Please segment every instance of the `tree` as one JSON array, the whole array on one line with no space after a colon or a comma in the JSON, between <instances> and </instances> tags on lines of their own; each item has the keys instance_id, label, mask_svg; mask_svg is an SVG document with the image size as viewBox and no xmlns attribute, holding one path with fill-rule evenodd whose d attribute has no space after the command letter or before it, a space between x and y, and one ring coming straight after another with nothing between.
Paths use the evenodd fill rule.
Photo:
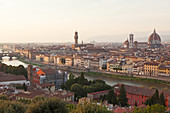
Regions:
<instances>
[{"instance_id":1,"label":"tree","mask_svg":"<svg viewBox=\"0 0 170 113\"><path fill-rule=\"evenodd\" d=\"M76 96L75 100L77 97L77 99L85 96L86 95L84 91L82 86L79 84L76 83L71 86L71 91L74 92L75 92L75 98Z\"/></svg>"},{"instance_id":2,"label":"tree","mask_svg":"<svg viewBox=\"0 0 170 113\"><path fill-rule=\"evenodd\" d=\"M75 79L75 77L72 72L71 74L70 72L69 79Z\"/></svg>"},{"instance_id":3,"label":"tree","mask_svg":"<svg viewBox=\"0 0 170 113\"><path fill-rule=\"evenodd\" d=\"M110 103L114 105L118 103L117 101L117 97L113 89L111 89L107 95L106 98L108 101L108 103Z\"/></svg>"},{"instance_id":4,"label":"tree","mask_svg":"<svg viewBox=\"0 0 170 113\"><path fill-rule=\"evenodd\" d=\"M105 84L105 81L98 79L97 80L93 80L94 85L96 83L100 83Z\"/></svg>"},{"instance_id":5,"label":"tree","mask_svg":"<svg viewBox=\"0 0 170 113\"><path fill-rule=\"evenodd\" d=\"M28 108L26 112L27 113L67 113L69 112L66 106L66 103L63 101L57 98L47 98L44 100L40 100L34 103L31 103L31 104Z\"/></svg>"},{"instance_id":6,"label":"tree","mask_svg":"<svg viewBox=\"0 0 170 113\"><path fill-rule=\"evenodd\" d=\"M110 90L111 88L112 87L106 84L100 83L96 82L98 83L92 84L93 89L94 87L94 92L106 90Z\"/></svg>"},{"instance_id":7,"label":"tree","mask_svg":"<svg viewBox=\"0 0 170 113\"><path fill-rule=\"evenodd\" d=\"M122 84L120 88L118 98L119 104L123 107L128 105L127 102L128 102L128 98L127 97L125 88L123 84Z\"/></svg>"},{"instance_id":8,"label":"tree","mask_svg":"<svg viewBox=\"0 0 170 113\"><path fill-rule=\"evenodd\" d=\"M70 111L74 110L76 108L74 104L67 104L66 106L69 110Z\"/></svg>"},{"instance_id":9,"label":"tree","mask_svg":"<svg viewBox=\"0 0 170 113\"><path fill-rule=\"evenodd\" d=\"M159 93L157 89L156 88L155 94L151 97L152 105L156 104L160 104Z\"/></svg>"},{"instance_id":10,"label":"tree","mask_svg":"<svg viewBox=\"0 0 170 113\"><path fill-rule=\"evenodd\" d=\"M87 95L87 93L91 93L95 91L94 90L93 86L88 85L84 85L83 88L86 93Z\"/></svg>"},{"instance_id":11,"label":"tree","mask_svg":"<svg viewBox=\"0 0 170 113\"><path fill-rule=\"evenodd\" d=\"M0 101L0 113L25 113L26 109L26 105L25 107L21 102L11 101Z\"/></svg>"},{"instance_id":12,"label":"tree","mask_svg":"<svg viewBox=\"0 0 170 113\"><path fill-rule=\"evenodd\" d=\"M104 102L102 101L106 100L106 95L102 96L104 95L100 95L99 100L100 101Z\"/></svg>"},{"instance_id":13,"label":"tree","mask_svg":"<svg viewBox=\"0 0 170 113\"><path fill-rule=\"evenodd\" d=\"M135 107L135 110L131 113L165 113L166 109L163 105L155 104L156 105L147 106L147 108L145 108L145 109L141 107L142 108L139 108Z\"/></svg>"},{"instance_id":14,"label":"tree","mask_svg":"<svg viewBox=\"0 0 170 113\"><path fill-rule=\"evenodd\" d=\"M165 101L163 91L160 96L160 104L164 106L165 106Z\"/></svg>"},{"instance_id":15,"label":"tree","mask_svg":"<svg viewBox=\"0 0 170 113\"><path fill-rule=\"evenodd\" d=\"M82 72L80 77L78 77L78 84L82 85L83 87L85 84L85 80L84 73Z\"/></svg>"},{"instance_id":16,"label":"tree","mask_svg":"<svg viewBox=\"0 0 170 113\"><path fill-rule=\"evenodd\" d=\"M78 104L77 108L72 110L70 113L112 113L112 111L108 111L107 108L102 106L102 104L100 105L95 104L97 103L86 103L82 104Z\"/></svg>"},{"instance_id":17,"label":"tree","mask_svg":"<svg viewBox=\"0 0 170 113\"><path fill-rule=\"evenodd\" d=\"M145 101L145 105L147 105L151 106L152 105L151 98L149 98Z\"/></svg>"},{"instance_id":18,"label":"tree","mask_svg":"<svg viewBox=\"0 0 170 113\"><path fill-rule=\"evenodd\" d=\"M67 89L65 90L70 90L72 85L75 83L76 83L76 79L73 79L75 78L71 75L70 77L69 75L69 80L67 80L63 88Z\"/></svg>"},{"instance_id":19,"label":"tree","mask_svg":"<svg viewBox=\"0 0 170 113\"><path fill-rule=\"evenodd\" d=\"M0 100L9 100L7 96L5 95L1 95L0 93Z\"/></svg>"},{"instance_id":20,"label":"tree","mask_svg":"<svg viewBox=\"0 0 170 113\"><path fill-rule=\"evenodd\" d=\"M23 83L23 87L24 91L27 91L27 87L25 83Z\"/></svg>"},{"instance_id":21,"label":"tree","mask_svg":"<svg viewBox=\"0 0 170 113\"><path fill-rule=\"evenodd\" d=\"M149 105L150 106L156 104L160 104L159 94L157 88L156 90L152 97L147 99L145 103L145 105Z\"/></svg>"},{"instance_id":22,"label":"tree","mask_svg":"<svg viewBox=\"0 0 170 113\"><path fill-rule=\"evenodd\" d=\"M135 106L137 106L137 102L135 100Z\"/></svg>"},{"instance_id":23,"label":"tree","mask_svg":"<svg viewBox=\"0 0 170 113\"><path fill-rule=\"evenodd\" d=\"M23 65L19 65L17 68L17 75L25 75L23 76L27 77L27 71L24 67Z\"/></svg>"},{"instance_id":24,"label":"tree","mask_svg":"<svg viewBox=\"0 0 170 113\"><path fill-rule=\"evenodd\" d=\"M43 102L43 100L44 102L47 98L43 96L37 96L33 98L32 103L37 103L39 101Z\"/></svg>"}]
</instances>

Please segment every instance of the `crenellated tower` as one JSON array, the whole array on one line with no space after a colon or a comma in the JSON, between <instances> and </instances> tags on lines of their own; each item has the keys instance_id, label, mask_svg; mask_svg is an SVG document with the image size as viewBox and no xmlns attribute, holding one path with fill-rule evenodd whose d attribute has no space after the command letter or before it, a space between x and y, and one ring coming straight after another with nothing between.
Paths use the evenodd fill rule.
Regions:
<instances>
[{"instance_id":1,"label":"crenellated tower","mask_svg":"<svg viewBox=\"0 0 170 113\"><path fill-rule=\"evenodd\" d=\"M79 44L78 43L78 32L76 30L74 37L75 41L75 45Z\"/></svg>"}]
</instances>

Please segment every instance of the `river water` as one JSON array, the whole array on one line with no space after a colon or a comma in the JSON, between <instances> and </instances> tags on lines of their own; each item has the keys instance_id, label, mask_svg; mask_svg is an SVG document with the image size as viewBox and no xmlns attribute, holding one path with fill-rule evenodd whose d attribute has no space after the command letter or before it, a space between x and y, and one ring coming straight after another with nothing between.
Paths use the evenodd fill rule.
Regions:
<instances>
[{"instance_id":1,"label":"river water","mask_svg":"<svg viewBox=\"0 0 170 113\"><path fill-rule=\"evenodd\" d=\"M110 77L104 76L100 76L94 75L96 76L85 75L85 78L89 80L93 80L100 79L105 81L106 83L107 84L112 86L118 83L129 85L143 87L152 88L156 88L160 90L164 89L168 89L166 90L170 91L170 85L158 83L153 83L140 81L130 80L121 79ZM8 58L6 58L1 61L1 62L6 64L9 65L16 66L23 65L25 68L29 65L27 64L26 64L16 59L14 60L8 60ZM80 74L76 73L73 74L76 76L80 76Z\"/></svg>"},{"instance_id":2,"label":"river water","mask_svg":"<svg viewBox=\"0 0 170 113\"><path fill-rule=\"evenodd\" d=\"M86 79L90 80L94 80L99 79L104 80L106 83L107 84L112 86L117 84L118 83L129 85L141 87L154 88L156 88L160 90L167 89L169 92L170 90L170 85L159 83L144 82L142 81L128 80L115 78L111 77L103 76L96 76L98 75L91 76L86 74L84 75ZM76 77L81 75L77 73L74 73L74 74Z\"/></svg>"}]
</instances>

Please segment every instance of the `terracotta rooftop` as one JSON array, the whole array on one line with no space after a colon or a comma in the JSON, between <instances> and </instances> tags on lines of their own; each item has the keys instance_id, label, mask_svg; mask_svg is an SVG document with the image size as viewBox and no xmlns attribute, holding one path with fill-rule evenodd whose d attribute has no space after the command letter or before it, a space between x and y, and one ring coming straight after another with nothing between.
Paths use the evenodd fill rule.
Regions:
<instances>
[{"instance_id":1,"label":"terracotta rooftop","mask_svg":"<svg viewBox=\"0 0 170 113\"><path fill-rule=\"evenodd\" d=\"M144 65L159 65L159 63L153 62L146 62L148 63L144 63Z\"/></svg>"},{"instance_id":2,"label":"terracotta rooftop","mask_svg":"<svg viewBox=\"0 0 170 113\"><path fill-rule=\"evenodd\" d=\"M55 86L55 84L49 83L46 83L38 85L43 88L46 87L51 86Z\"/></svg>"},{"instance_id":3,"label":"terracotta rooftop","mask_svg":"<svg viewBox=\"0 0 170 113\"><path fill-rule=\"evenodd\" d=\"M150 97L155 93L156 89L151 89L143 87L139 87L127 85L124 85L125 88L127 93L136 94L137 95L141 95L145 96ZM114 85L114 89L118 91L120 88L122 84L117 83L119 84ZM165 91L163 92L165 97L166 98L169 94L170 96L170 92ZM158 92L161 93L161 91Z\"/></svg>"},{"instance_id":4,"label":"terracotta rooftop","mask_svg":"<svg viewBox=\"0 0 170 113\"><path fill-rule=\"evenodd\" d=\"M9 74L1 72L0 73L0 82L13 81L15 81L26 80L25 76L23 75L17 75Z\"/></svg>"},{"instance_id":5,"label":"terracotta rooftop","mask_svg":"<svg viewBox=\"0 0 170 113\"><path fill-rule=\"evenodd\" d=\"M33 90L35 91L27 92L18 92L20 93L16 94L16 97L20 97L29 98L31 99L35 97L35 96L44 95L46 93L38 90Z\"/></svg>"},{"instance_id":6,"label":"terracotta rooftop","mask_svg":"<svg viewBox=\"0 0 170 113\"><path fill-rule=\"evenodd\" d=\"M46 75L51 74L49 75L53 74L57 74L56 73L55 69L45 69L41 68L41 69L45 74Z\"/></svg>"},{"instance_id":7,"label":"terracotta rooftop","mask_svg":"<svg viewBox=\"0 0 170 113\"><path fill-rule=\"evenodd\" d=\"M109 92L111 90L106 90L104 91L100 91L91 93L87 93L91 95L98 94L105 92Z\"/></svg>"},{"instance_id":8,"label":"terracotta rooftop","mask_svg":"<svg viewBox=\"0 0 170 113\"><path fill-rule=\"evenodd\" d=\"M63 98L67 97L75 95L74 94L74 92L67 91L65 90L60 90L62 91L58 90L56 91L50 95L48 96L50 97L54 97Z\"/></svg>"}]
</instances>

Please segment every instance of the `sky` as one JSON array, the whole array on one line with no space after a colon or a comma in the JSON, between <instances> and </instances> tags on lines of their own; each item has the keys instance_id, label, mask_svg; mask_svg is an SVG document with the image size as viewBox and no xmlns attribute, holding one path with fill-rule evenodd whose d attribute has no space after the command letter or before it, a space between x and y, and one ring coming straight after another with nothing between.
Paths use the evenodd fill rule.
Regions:
<instances>
[{"instance_id":1,"label":"sky","mask_svg":"<svg viewBox=\"0 0 170 113\"><path fill-rule=\"evenodd\" d=\"M88 41L89 39L94 40L99 42L101 37L107 41L111 39L106 40L108 36L111 37L113 36L112 41L125 41L118 36L122 35L126 39L129 33L139 34L135 37L148 37L150 33L152 33L154 28L162 35L170 35L170 0L0 0L0 43L7 42L21 42L19 43L28 42L51 42L55 43L62 42L73 42L74 31L78 31L79 35L79 43L81 40ZM99 39L96 37L100 37Z\"/></svg>"}]
</instances>

